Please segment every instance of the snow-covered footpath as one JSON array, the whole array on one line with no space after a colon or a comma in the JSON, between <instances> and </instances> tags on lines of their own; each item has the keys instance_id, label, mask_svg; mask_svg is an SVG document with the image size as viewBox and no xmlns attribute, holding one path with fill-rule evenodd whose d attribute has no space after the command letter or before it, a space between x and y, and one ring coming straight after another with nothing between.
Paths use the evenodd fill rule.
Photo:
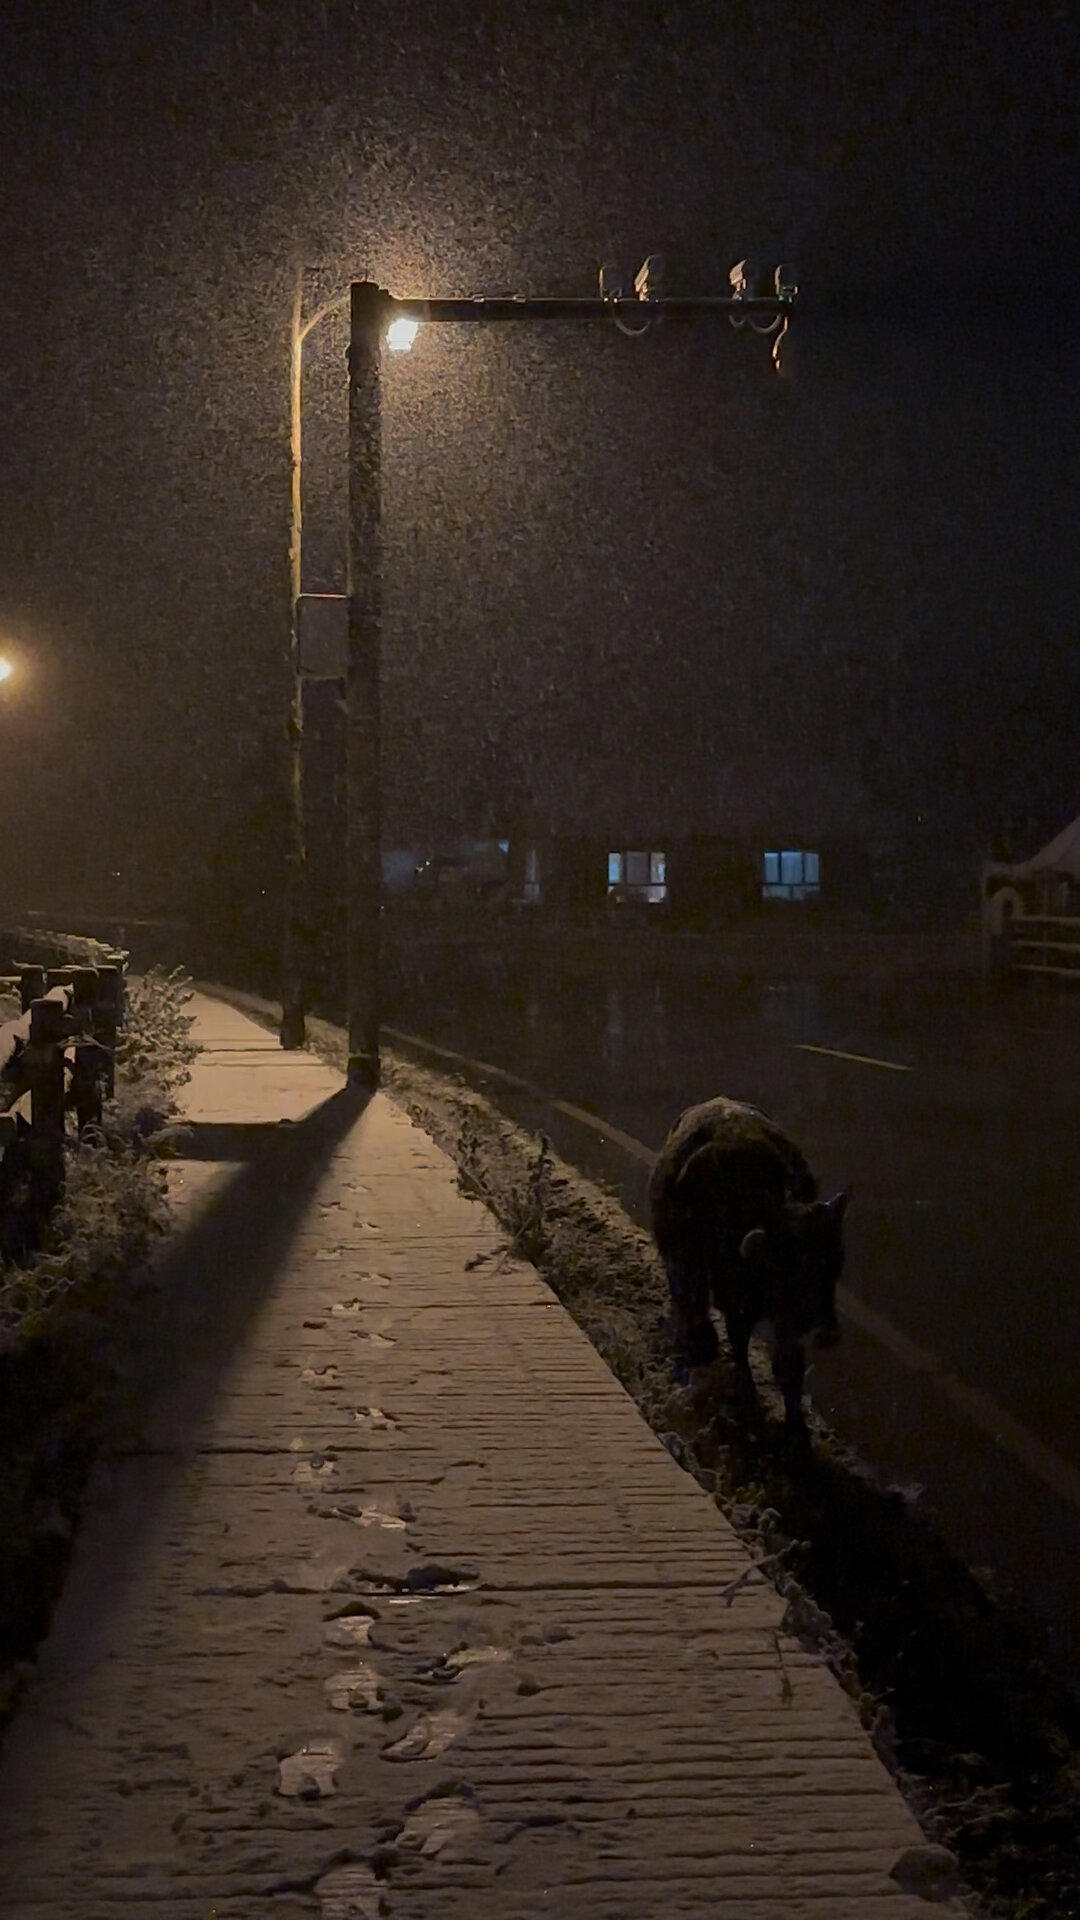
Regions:
<instances>
[{"instance_id":1,"label":"snow-covered footpath","mask_svg":"<svg viewBox=\"0 0 1080 1920\"><path fill-rule=\"evenodd\" d=\"M452 1161L383 1093L364 1108L311 1054L288 1055L237 1011L201 998L188 1201L161 1279L160 1314L140 1380L146 1408L140 1441L99 1476L59 1616L0 1768L1 1910L25 1920L115 1920L136 1910L182 1920L368 1916L705 1916L916 1920L944 1873L827 1664L785 1630L783 1606L710 1496L677 1465L562 1305L478 1201L461 1192ZM523 1242L556 1169L541 1164L521 1195Z\"/></svg>"}]
</instances>

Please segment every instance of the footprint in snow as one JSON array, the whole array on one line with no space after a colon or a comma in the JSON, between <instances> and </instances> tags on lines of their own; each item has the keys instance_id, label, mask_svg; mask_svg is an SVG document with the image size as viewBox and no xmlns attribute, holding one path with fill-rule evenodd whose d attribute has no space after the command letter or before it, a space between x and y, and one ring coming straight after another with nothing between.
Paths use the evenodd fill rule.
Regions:
<instances>
[{"instance_id":1,"label":"footprint in snow","mask_svg":"<svg viewBox=\"0 0 1080 1920\"><path fill-rule=\"evenodd\" d=\"M332 1675L323 1683L329 1707L339 1710L357 1709L374 1713L380 1710L380 1681L376 1670L364 1663L353 1668L340 1670Z\"/></svg>"},{"instance_id":2,"label":"footprint in snow","mask_svg":"<svg viewBox=\"0 0 1080 1920\"><path fill-rule=\"evenodd\" d=\"M447 1710L429 1714L421 1714L407 1733L382 1749L383 1758L399 1762L410 1762L438 1758L465 1731L469 1723L467 1715L451 1710Z\"/></svg>"},{"instance_id":3,"label":"footprint in snow","mask_svg":"<svg viewBox=\"0 0 1080 1920\"><path fill-rule=\"evenodd\" d=\"M300 1378L302 1383L318 1390L336 1390L340 1385L336 1366L332 1364L320 1369L306 1368L301 1370Z\"/></svg>"},{"instance_id":4,"label":"footprint in snow","mask_svg":"<svg viewBox=\"0 0 1080 1920\"><path fill-rule=\"evenodd\" d=\"M279 1778L276 1790L280 1796L310 1799L324 1797L337 1792L336 1774L343 1762L344 1752L335 1740L304 1746L295 1753L279 1760Z\"/></svg>"},{"instance_id":5,"label":"footprint in snow","mask_svg":"<svg viewBox=\"0 0 1080 1920\"><path fill-rule=\"evenodd\" d=\"M437 1795L425 1801L411 1812L397 1840L398 1847L413 1849L426 1857L434 1857L451 1845L459 1847L471 1840L482 1823L476 1809L457 1795Z\"/></svg>"}]
</instances>

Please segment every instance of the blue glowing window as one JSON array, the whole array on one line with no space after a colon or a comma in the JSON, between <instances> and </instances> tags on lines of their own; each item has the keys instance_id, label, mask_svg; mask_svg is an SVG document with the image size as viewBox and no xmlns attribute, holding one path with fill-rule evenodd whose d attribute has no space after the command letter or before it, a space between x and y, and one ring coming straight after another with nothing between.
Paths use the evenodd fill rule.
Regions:
<instances>
[{"instance_id":1,"label":"blue glowing window","mask_svg":"<svg viewBox=\"0 0 1080 1920\"><path fill-rule=\"evenodd\" d=\"M816 898L820 890L820 854L816 851L793 849L764 851L762 867L762 897L795 900Z\"/></svg>"}]
</instances>

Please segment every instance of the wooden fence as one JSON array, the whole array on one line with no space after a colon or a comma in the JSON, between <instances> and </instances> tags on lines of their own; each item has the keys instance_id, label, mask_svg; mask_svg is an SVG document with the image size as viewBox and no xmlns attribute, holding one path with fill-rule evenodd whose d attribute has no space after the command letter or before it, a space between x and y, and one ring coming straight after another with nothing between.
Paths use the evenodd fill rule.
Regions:
<instances>
[{"instance_id":1,"label":"wooden fence","mask_svg":"<svg viewBox=\"0 0 1080 1920\"><path fill-rule=\"evenodd\" d=\"M124 1016L125 956L118 954L102 965L58 967L22 966L15 975L0 978L0 988L19 992L21 1014L0 1027L0 1249L5 1257L19 1257L38 1243L43 1225L63 1193L65 1143L71 1114L80 1136L101 1123L104 1100L114 1092L116 1041Z\"/></svg>"},{"instance_id":2,"label":"wooden fence","mask_svg":"<svg viewBox=\"0 0 1080 1920\"><path fill-rule=\"evenodd\" d=\"M1080 982L1080 916L1043 913L1023 913L1014 915L1007 922L1005 933L1005 961L1009 972L1049 979Z\"/></svg>"}]
</instances>

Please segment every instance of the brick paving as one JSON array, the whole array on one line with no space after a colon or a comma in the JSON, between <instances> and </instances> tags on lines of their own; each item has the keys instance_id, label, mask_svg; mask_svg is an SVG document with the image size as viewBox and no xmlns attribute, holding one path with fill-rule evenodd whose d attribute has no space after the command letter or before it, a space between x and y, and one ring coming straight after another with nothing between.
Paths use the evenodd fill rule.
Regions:
<instances>
[{"instance_id":1,"label":"brick paving","mask_svg":"<svg viewBox=\"0 0 1080 1920\"><path fill-rule=\"evenodd\" d=\"M531 1268L507 1256L487 1210L458 1191L451 1161L382 1094L363 1106L311 1055L286 1053L239 1011L199 997L201 1056L188 1094L195 1146L175 1177L181 1219L164 1268L160 1323L134 1386L145 1408L137 1446L98 1474L68 1585L34 1684L0 1758L0 1913L28 1920L292 1920L303 1914L330 1920L661 1920L918 1920L931 1909L889 1875L922 1834L830 1672L781 1632L782 1602L758 1575L732 1592L749 1559L714 1503L673 1461L576 1326Z\"/></svg>"}]
</instances>

